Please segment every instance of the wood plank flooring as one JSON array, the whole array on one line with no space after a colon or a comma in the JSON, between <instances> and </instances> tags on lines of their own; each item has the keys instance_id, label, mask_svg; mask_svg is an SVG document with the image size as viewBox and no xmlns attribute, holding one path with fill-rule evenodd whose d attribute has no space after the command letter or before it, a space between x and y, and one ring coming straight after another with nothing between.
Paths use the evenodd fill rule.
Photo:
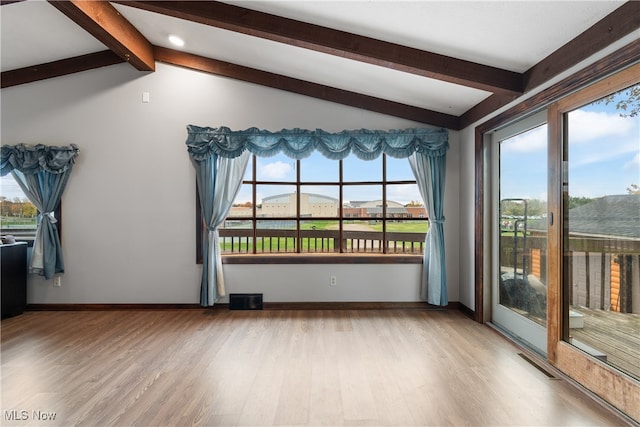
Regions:
<instances>
[{"instance_id":1,"label":"wood plank flooring","mask_svg":"<svg viewBox=\"0 0 640 427\"><path fill-rule=\"evenodd\" d=\"M486 326L477 323L452 310L389 310L239 311L191 310L137 311L30 312L1 322L2 426L360 426L470 425L485 426L564 425L622 425L623 421L563 380L551 379L520 357L517 348Z\"/></svg>"}]
</instances>

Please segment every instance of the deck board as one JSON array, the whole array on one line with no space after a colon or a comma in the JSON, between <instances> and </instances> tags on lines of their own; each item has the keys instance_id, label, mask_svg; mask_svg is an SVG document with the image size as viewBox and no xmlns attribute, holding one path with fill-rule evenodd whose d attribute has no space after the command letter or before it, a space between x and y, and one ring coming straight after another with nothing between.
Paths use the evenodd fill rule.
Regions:
<instances>
[{"instance_id":1,"label":"deck board","mask_svg":"<svg viewBox=\"0 0 640 427\"><path fill-rule=\"evenodd\" d=\"M607 362L631 375L640 379L640 315L629 313L620 313L611 311L590 309L578 306L572 306L571 309L580 313L584 316L584 328L576 329L571 329L571 336L589 346L601 351L607 355Z\"/></svg>"}]
</instances>

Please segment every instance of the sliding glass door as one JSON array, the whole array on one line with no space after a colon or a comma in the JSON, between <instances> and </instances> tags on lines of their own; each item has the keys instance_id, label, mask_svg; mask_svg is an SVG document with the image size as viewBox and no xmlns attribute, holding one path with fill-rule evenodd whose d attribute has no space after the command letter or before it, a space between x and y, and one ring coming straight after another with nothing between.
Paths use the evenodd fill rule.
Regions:
<instances>
[{"instance_id":1,"label":"sliding glass door","mask_svg":"<svg viewBox=\"0 0 640 427\"><path fill-rule=\"evenodd\" d=\"M563 265L564 313L568 314L568 323L564 329L564 339L575 347L596 358L613 366L631 376L640 379L640 278L638 273L640 262L640 119L640 85L637 84L609 94L563 113L564 128L563 154L565 165L565 183L563 195Z\"/></svg>"},{"instance_id":2,"label":"sliding glass door","mask_svg":"<svg viewBox=\"0 0 640 427\"><path fill-rule=\"evenodd\" d=\"M494 324L541 354L546 354L547 289L546 278L547 217L547 138L546 113L542 112L492 133L493 158L499 159L498 176L494 176L493 197L493 216L492 225L493 233L492 312L491 319Z\"/></svg>"},{"instance_id":3,"label":"sliding glass door","mask_svg":"<svg viewBox=\"0 0 640 427\"><path fill-rule=\"evenodd\" d=\"M558 101L548 106L549 148L549 213L555 217L549 222L548 267L548 360L559 369L636 420L640 420L640 276L640 141L640 64L636 64Z\"/></svg>"}]
</instances>

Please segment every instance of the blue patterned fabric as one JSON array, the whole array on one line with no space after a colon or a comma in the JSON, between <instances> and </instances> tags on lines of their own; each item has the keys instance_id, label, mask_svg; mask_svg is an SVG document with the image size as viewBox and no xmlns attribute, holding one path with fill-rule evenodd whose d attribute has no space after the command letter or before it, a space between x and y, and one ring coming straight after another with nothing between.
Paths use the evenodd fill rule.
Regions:
<instances>
[{"instance_id":1,"label":"blue patterned fabric","mask_svg":"<svg viewBox=\"0 0 640 427\"><path fill-rule=\"evenodd\" d=\"M415 177L426 208L429 213L429 229L426 235L422 276L421 297L432 305L446 306L448 302L445 255L444 224L445 219L443 213L446 164L446 156L432 157L416 153L409 158L409 162Z\"/></svg>"},{"instance_id":2,"label":"blue patterned fabric","mask_svg":"<svg viewBox=\"0 0 640 427\"><path fill-rule=\"evenodd\" d=\"M77 146L73 145L62 147L40 145L30 146L21 144L17 145L3 145L0 149L0 174L3 176L11 173L25 194L38 210L38 224L30 268L30 272L42 275L47 279L53 278L55 274L64 273L64 264L56 219L53 214L59 204L71 172L74 163L79 151Z\"/></svg>"},{"instance_id":3,"label":"blue patterned fabric","mask_svg":"<svg viewBox=\"0 0 640 427\"><path fill-rule=\"evenodd\" d=\"M284 129L278 132L273 132L251 128L240 131L233 131L226 127L213 128L189 125L187 144L190 155L198 160L209 157L214 153L220 157L235 158L246 150L260 157L270 157L280 153L294 159L304 159L317 150L331 160L341 160L352 154L363 160L372 160L384 153L395 158L409 158L415 151L430 156L440 156L445 154L448 149L448 131L444 129L421 128L401 130L381 131L363 129L336 133L331 133L320 130Z\"/></svg>"},{"instance_id":4,"label":"blue patterned fabric","mask_svg":"<svg viewBox=\"0 0 640 427\"><path fill-rule=\"evenodd\" d=\"M240 188L250 154L246 152L235 158L223 158L214 154L201 160L191 159L196 171L196 177L201 205L202 217L206 224L207 236L203 241L203 268L201 284L201 306L212 306L222 297L226 295L218 235L218 227L225 219Z\"/></svg>"}]
</instances>

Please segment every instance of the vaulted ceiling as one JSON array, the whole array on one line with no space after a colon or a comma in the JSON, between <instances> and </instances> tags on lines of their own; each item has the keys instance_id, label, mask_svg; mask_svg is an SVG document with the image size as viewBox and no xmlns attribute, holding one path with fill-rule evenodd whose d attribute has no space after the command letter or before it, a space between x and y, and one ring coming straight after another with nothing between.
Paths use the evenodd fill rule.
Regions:
<instances>
[{"instance_id":1,"label":"vaulted ceiling","mask_svg":"<svg viewBox=\"0 0 640 427\"><path fill-rule=\"evenodd\" d=\"M306 1L244 1L222 2L200 1L1 1L1 84L4 88L125 62L143 73L154 72L156 61L271 87L451 129L461 129L565 71L613 43L637 43L640 36L640 2L600 1ZM167 37L174 34L186 41L183 47L172 46Z\"/></svg>"}]
</instances>

